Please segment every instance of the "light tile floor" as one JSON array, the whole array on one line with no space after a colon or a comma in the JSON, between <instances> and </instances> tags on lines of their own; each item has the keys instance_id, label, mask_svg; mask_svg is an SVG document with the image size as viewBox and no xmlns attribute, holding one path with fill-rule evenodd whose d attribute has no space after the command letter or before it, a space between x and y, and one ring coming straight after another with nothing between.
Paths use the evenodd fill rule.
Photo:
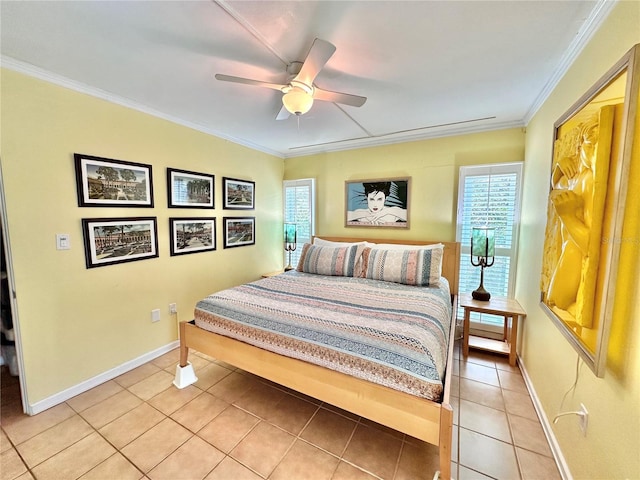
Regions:
<instances>
[{"instance_id":1,"label":"light tile floor","mask_svg":"<svg viewBox=\"0 0 640 480\"><path fill-rule=\"evenodd\" d=\"M194 385L178 391L172 384L179 351L174 351L33 417L22 414L18 382L2 367L0 459L1 480L133 479L282 480L361 480L372 479L405 480L432 479L437 467L437 448L315 400L287 391L193 351L190 356L200 380ZM455 479L553 480L561 478L518 368L509 367L505 357L472 351L467 359L461 358L459 345L453 367L454 438L452 468Z\"/></svg>"}]
</instances>

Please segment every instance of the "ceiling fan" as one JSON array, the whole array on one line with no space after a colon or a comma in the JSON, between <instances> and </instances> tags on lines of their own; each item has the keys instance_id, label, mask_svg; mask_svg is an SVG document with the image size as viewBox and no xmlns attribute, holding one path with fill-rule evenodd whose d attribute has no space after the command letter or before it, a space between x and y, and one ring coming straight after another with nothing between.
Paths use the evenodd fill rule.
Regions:
<instances>
[{"instance_id":1,"label":"ceiling fan","mask_svg":"<svg viewBox=\"0 0 640 480\"><path fill-rule=\"evenodd\" d=\"M302 115L308 112L313 104L314 100L326 101L358 107L362 106L366 101L366 97L320 89L313 82L321 70L337 49L334 45L316 37L304 62L294 62L287 67L287 72L294 76L287 84L279 84L220 74L214 76L218 80L268 88L280 91L284 94L282 98L283 106L276 118L280 120L288 118L289 114Z\"/></svg>"}]
</instances>

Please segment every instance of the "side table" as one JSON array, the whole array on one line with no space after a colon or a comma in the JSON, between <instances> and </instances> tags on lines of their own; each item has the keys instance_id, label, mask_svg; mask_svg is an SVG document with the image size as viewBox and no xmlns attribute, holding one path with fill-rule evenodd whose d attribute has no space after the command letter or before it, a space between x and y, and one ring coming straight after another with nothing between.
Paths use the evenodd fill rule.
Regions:
<instances>
[{"instance_id":1,"label":"side table","mask_svg":"<svg viewBox=\"0 0 640 480\"><path fill-rule=\"evenodd\" d=\"M512 367L516 365L516 351L518 324L519 317L525 317L526 313L517 300L508 298L492 296L489 301L481 301L473 299L471 293L461 293L458 298L459 304L464 310L463 341L463 355L467 356L469 352L469 348L473 348L508 355L509 359L509 363ZM475 312L499 315L504 317L504 328L502 341L469 335L470 313Z\"/></svg>"}]
</instances>

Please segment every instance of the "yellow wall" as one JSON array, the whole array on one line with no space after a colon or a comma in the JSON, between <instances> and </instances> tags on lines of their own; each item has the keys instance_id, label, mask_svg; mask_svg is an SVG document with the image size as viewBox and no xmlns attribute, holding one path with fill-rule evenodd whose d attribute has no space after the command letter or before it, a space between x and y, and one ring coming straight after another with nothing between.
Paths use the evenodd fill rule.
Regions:
<instances>
[{"instance_id":1,"label":"yellow wall","mask_svg":"<svg viewBox=\"0 0 640 480\"><path fill-rule=\"evenodd\" d=\"M260 273L281 268L282 192L283 160L160 119L7 70L2 70L2 171L17 298L28 401L30 405L177 340L177 318L168 314L168 303L178 303L178 320L190 320L196 302L207 294L231 285L259 278ZM155 208L80 208L77 204L73 152L152 164ZM86 270L80 218L156 216L158 221L159 258ZM215 210L167 209L166 167L215 174ZM183 216L217 216L217 251L169 257L169 217ZM221 181L224 176L256 181L256 211L222 210ZM256 216L256 245L223 250L222 216ZM55 233L71 234L71 251L56 251ZM161 309L161 321L150 322L151 309Z\"/></svg>"},{"instance_id":2,"label":"yellow wall","mask_svg":"<svg viewBox=\"0 0 640 480\"><path fill-rule=\"evenodd\" d=\"M540 274L554 121L640 38L640 2L624 1L619 4L527 128L526 138L520 128L288 159L283 161L164 121L11 72L2 70L2 169L18 299L29 401L36 402L176 339L176 320L167 314L167 303L178 302L180 320L189 319L195 302L209 292L250 279L281 266L281 179L317 178L317 234L454 240L458 169L463 165L518 161L526 157L517 285L517 296L527 311L520 353L548 418L554 418L563 396L573 382L577 355L538 306ZM574 478L637 478L640 471L640 377L640 324L639 241L626 246L636 279L627 294L629 315L614 320L614 332L626 321L625 368L599 379L583 366L575 393L567 398L564 410L575 409L582 401L590 411L589 433L583 437L574 418L564 419L553 428ZM168 217L202 213L166 209L165 167L216 173L218 251L169 258ZM154 164L155 209L102 209L77 207L72 156L74 152ZM85 270L80 218L153 214L158 217L160 258ZM403 231L344 227L344 180L411 175L411 229ZM257 246L222 250L220 180L224 175L257 180ZM71 233L72 250L55 251L55 233ZM150 309L161 308L162 321L150 323ZM637 197L630 204L638 207Z\"/></svg>"},{"instance_id":3,"label":"yellow wall","mask_svg":"<svg viewBox=\"0 0 640 480\"><path fill-rule=\"evenodd\" d=\"M317 202L316 234L323 235L382 238L455 240L457 191L459 166L522 161L524 157L524 129L516 128L490 132L434 139L391 145L287 159L285 163L285 179L316 178ZM351 180L400 177L410 176L409 215L410 228L405 230L353 227L345 228L345 181Z\"/></svg>"},{"instance_id":4,"label":"yellow wall","mask_svg":"<svg viewBox=\"0 0 640 480\"><path fill-rule=\"evenodd\" d=\"M546 215L545 208L549 182L554 122L636 43L640 42L640 2L625 1L619 3L527 127L522 220L516 289L516 295L527 311L522 340L521 352L525 365L548 419L552 420L557 413L563 397L574 382L577 354L539 306L539 282ZM640 355L640 288L638 284L640 235L637 223L639 203L640 147L637 134L630 183L630 194L623 238L632 239L623 245L621 260L626 275L632 279L618 296L620 300L614 311L612 328L615 335L624 339L614 356L624 358L620 370L611 368L611 361L603 378L597 378L587 366L582 365L575 393L567 395L562 411L576 410L583 402L589 411L589 424L586 437L581 434L576 416L562 418L553 428L561 449L575 479L609 479L640 478Z\"/></svg>"}]
</instances>

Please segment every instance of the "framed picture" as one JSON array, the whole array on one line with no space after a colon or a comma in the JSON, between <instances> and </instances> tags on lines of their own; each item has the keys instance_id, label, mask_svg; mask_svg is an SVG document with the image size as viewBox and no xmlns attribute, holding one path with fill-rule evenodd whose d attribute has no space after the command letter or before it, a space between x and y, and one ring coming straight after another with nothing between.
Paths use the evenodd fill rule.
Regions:
<instances>
[{"instance_id":1,"label":"framed picture","mask_svg":"<svg viewBox=\"0 0 640 480\"><path fill-rule=\"evenodd\" d=\"M622 230L631 157L631 151L638 96L637 82L640 78L640 47L636 46L569 109L554 125L554 140L541 279L541 306L582 358L598 376L604 376L611 320L614 316L615 291L619 288L626 292L629 286L618 284L618 267L621 249L625 248ZM624 305L620 304L616 311L615 317L625 319ZM615 350L625 351L620 344Z\"/></svg>"},{"instance_id":2,"label":"framed picture","mask_svg":"<svg viewBox=\"0 0 640 480\"><path fill-rule=\"evenodd\" d=\"M229 248L255 244L255 217L223 217L224 233L224 248Z\"/></svg>"},{"instance_id":3,"label":"framed picture","mask_svg":"<svg viewBox=\"0 0 640 480\"><path fill-rule=\"evenodd\" d=\"M241 209L250 210L254 209L255 193L255 182L223 177L223 209Z\"/></svg>"},{"instance_id":4,"label":"framed picture","mask_svg":"<svg viewBox=\"0 0 640 480\"><path fill-rule=\"evenodd\" d=\"M214 216L209 218L170 218L170 234L171 238L170 251L171 256L216 250L216 220Z\"/></svg>"},{"instance_id":5,"label":"framed picture","mask_svg":"<svg viewBox=\"0 0 640 480\"><path fill-rule=\"evenodd\" d=\"M401 178L390 178L367 180L345 181L345 227L370 227L409 228L409 218L410 176Z\"/></svg>"},{"instance_id":6,"label":"framed picture","mask_svg":"<svg viewBox=\"0 0 640 480\"><path fill-rule=\"evenodd\" d=\"M79 207L114 207L154 207L153 195L152 166L144 164L104 158L74 153L78 203Z\"/></svg>"},{"instance_id":7,"label":"framed picture","mask_svg":"<svg viewBox=\"0 0 640 480\"><path fill-rule=\"evenodd\" d=\"M169 168L167 168L167 184L168 208L214 208L214 184L215 176L213 175Z\"/></svg>"},{"instance_id":8,"label":"framed picture","mask_svg":"<svg viewBox=\"0 0 640 480\"><path fill-rule=\"evenodd\" d=\"M156 217L132 217L130 218L100 218L82 219L85 250L86 267L91 268L158 257L157 224Z\"/></svg>"}]
</instances>

